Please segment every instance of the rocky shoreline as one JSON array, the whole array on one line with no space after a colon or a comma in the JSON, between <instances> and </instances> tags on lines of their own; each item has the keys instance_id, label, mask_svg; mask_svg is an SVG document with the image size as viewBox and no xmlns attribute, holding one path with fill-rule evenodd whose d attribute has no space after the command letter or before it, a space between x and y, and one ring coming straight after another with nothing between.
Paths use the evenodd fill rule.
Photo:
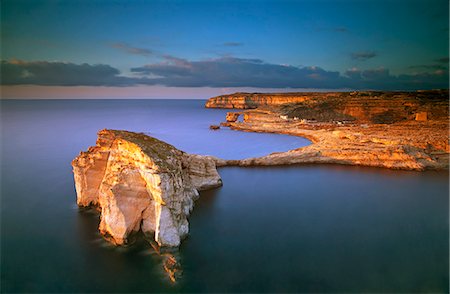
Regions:
<instances>
[{"instance_id":1,"label":"rocky shoreline","mask_svg":"<svg viewBox=\"0 0 450 294\"><path fill-rule=\"evenodd\" d=\"M229 112L221 125L240 131L275 133L305 137L311 141L312 145L285 152L277 152L262 157L239 160L225 160L214 157L188 154L166 143L141 133L113 130L99 131L96 145L81 153L72 161L77 195L77 203L80 207L95 206L101 211L100 233L116 245L126 245L131 234L141 231L161 247L178 247L189 231L188 217L198 196L198 191L221 186L222 182L216 168L224 166L261 166L321 163L378 167L408 170L449 170L449 158L448 91L428 91L411 93L372 92L348 93L312 93L296 96L291 92L285 100L274 99L272 94L261 94L248 105L242 103L242 93L227 96L227 100L212 98L206 103L206 107L220 107L238 105L246 110L238 112Z\"/></svg>"},{"instance_id":2,"label":"rocky shoreline","mask_svg":"<svg viewBox=\"0 0 450 294\"><path fill-rule=\"evenodd\" d=\"M96 206L101 212L100 232L113 243L119 245L127 244L129 236L140 230L151 238L161 247L178 247L189 230L187 218L200 191L223 185L216 168L224 166L261 166L321 163L378 167L408 170L449 170L449 158L448 91L404 92L303 93L273 94L251 94L252 100L242 100L243 93L212 98L206 103L206 107L237 107L245 111L229 112L221 126L227 126L234 130L285 134L304 137L311 141L312 145L284 152L278 152L261 157L238 160L225 160L214 157L188 154L166 143L141 133L113 130L99 131L96 145L81 153L72 161L77 195L77 202L80 207ZM277 95L286 97L275 100ZM213 130L217 131L220 126L214 126Z\"/></svg>"},{"instance_id":3,"label":"rocky shoreline","mask_svg":"<svg viewBox=\"0 0 450 294\"><path fill-rule=\"evenodd\" d=\"M378 94L364 94L359 107L354 99L341 100L351 94L322 93L316 97L312 93L299 98L291 93L287 100L265 99L264 93L248 104L242 104L241 93L237 94L237 103L230 94L227 101L212 98L207 102L206 107L235 107L246 110L228 113L221 125L239 131L277 133L304 137L311 141L312 145L285 152L277 152L262 157L239 160L225 160L211 156L204 156L185 153L171 145L141 133L115 130L99 130L96 145L81 153L72 161L77 197L77 204L81 207L96 207L100 212L99 232L114 245L128 245L135 233L141 231L157 253L161 255L163 268L173 283L182 275L182 267L175 251L189 232L188 218L200 191L221 186L222 182L216 167L231 166L260 166L325 163L330 164L356 165L408 170L449 170L449 148L448 99L440 92L426 94L439 96L424 101L409 93L403 101L401 95L387 102ZM220 127L216 125L211 130L220 132Z\"/></svg>"},{"instance_id":4,"label":"rocky shoreline","mask_svg":"<svg viewBox=\"0 0 450 294\"><path fill-rule=\"evenodd\" d=\"M286 165L293 164L320 163L367 166L408 170L449 169L449 158L448 91L420 91L416 92L354 92L266 94L250 94L240 93L210 98L205 107L248 109L240 112L231 112L227 114L226 121L221 124L235 130L255 132L263 132L285 134L304 137L312 141L311 145L290 151L274 153L263 157L240 160L217 160L217 166L235 165L245 166ZM287 96L280 100L274 99L278 96ZM242 115L243 121L237 120Z\"/></svg>"}]
</instances>

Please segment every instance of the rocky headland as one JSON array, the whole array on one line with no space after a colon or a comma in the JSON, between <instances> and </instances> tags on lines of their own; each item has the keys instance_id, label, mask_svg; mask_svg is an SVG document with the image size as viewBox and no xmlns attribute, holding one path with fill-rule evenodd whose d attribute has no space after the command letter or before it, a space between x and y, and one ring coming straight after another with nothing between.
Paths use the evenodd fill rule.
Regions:
<instances>
[{"instance_id":1,"label":"rocky headland","mask_svg":"<svg viewBox=\"0 0 450 294\"><path fill-rule=\"evenodd\" d=\"M90 147L86 152L82 152L72 161L77 197L77 203L80 207L95 206L101 211L101 217L99 229L102 235L116 245L123 245L128 243L131 234L140 230L147 236L153 239L161 247L177 247L189 231L188 217L193 208L194 202L199 196L198 191L217 187L222 185L221 179L216 169L216 160L212 157L188 154L166 143L141 133L113 130L101 130L98 134L96 146Z\"/></svg>"},{"instance_id":2,"label":"rocky headland","mask_svg":"<svg viewBox=\"0 0 450 294\"><path fill-rule=\"evenodd\" d=\"M369 166L411 170L442 169L449 169L449 109L448 90L438 90L434 91L398 92L365 91L361 92L297 93L266 94L262 93L239 93L214 97L206 102L206 108L229 108L246 109L242 111L228 113L225 121L221 125L237 130L245 131L278 133L306 137L312 141L311 145L286 152L274 153L263 157L240 160L222 160L217 162L217 166L232 165L244 166L265 165L278 165L312 163L324 163Z\"/></svg>"},{"instance_id":3,"label":"rocky headland","mask_svg":"<svg viewBox=\"0 0 450 294\"><path fill-rule=\"evenodd\" d=\"M127 244L131 234L141 231L161 247L178 247L189 231L188 217L198 196L198 191L221 186L222 181L215 167L234 165L238 166L281 165L313 163L324 163L369 166L411 170L449 169L449 108L448 91L419 91L415 92L343 92L321 93L253 94L240 93L210 98L205 107L234 107L245 110L228 113L222 125L235 130L286 134L308 138L313 143L308 146L285 152L277 152L262 157L239 160L225 160L213 157L189 154L179 150L171 145L141 133L113 130L99 131L96 145L79 154L72 162L77 194L77 202L80 207L95 206L101 211L100 233L113 243L119 245Z\"/></svg>"},{"instance_id":4,"label":"rocky headland","mask_svg":"<svg viewBox=\"0 0 450 294\"><path fill-rule=\"evenodd\" d=\"M106 129L99 131L96 145L81 153L72 161L77 197L77 204L81 207L96 207L100 212L100 233L115 245L127 245L135 232L142 231L151 244L162 258L162 266L171 281L175 282L182 275L182 268L175 252L167 252L166 248L177 248L189 232L188 218L199 195L198 191L222 186L222 181L216 168L223 166L259 166L322 163L369 166L411 170L449 169L449 110L448 91L423 91L417 92L290 93L286 94L250 94L240 93L210 98L205 107L232 108L244 109L236 112L228 112L221 125L235 130L286 134L308 138L313 143L308 146L285 152L273 153L262 157L239 160L225 160L210 156L204 156L185 153L171 145L142 133ZM214 125L211 130L219 130L220 126Z\"/></svg>"}]
</instances>

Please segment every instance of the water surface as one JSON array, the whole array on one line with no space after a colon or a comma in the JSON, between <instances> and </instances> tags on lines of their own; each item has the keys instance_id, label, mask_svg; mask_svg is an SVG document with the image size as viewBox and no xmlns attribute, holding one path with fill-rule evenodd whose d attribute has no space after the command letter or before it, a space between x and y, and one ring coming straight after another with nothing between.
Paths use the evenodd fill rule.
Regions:
<instances>
[{"instance_id":1,"label":"water surface","mask_svg":"<svg viewBox=\"0 0 450 294\"><path fill-rule=\"evenodd\" d=\"M179 256L183 269L183 276L176 284L171 283L162 269L162 260L142 238L133 246L119 249L110 245L98 235L98 216L94 211L78 210L70 162L79 152L94 144L98 129L111 128L147 132L188 152L215 155L224 158L242 158L287 150L308 144L307 140L282 135L246 133L227 130L209 131L208 126L223 120L226 110L203 109L203 101L117 100L67 101L1 101L1 118L2 130L1 153L1 291L9 292L448 292L448 172L411 172L359 167L313 166L250 168L227 167L219 170L224 182L223 187L202 193L190 218L190 236L181 246Z\"/></svg>"}]
</instances>

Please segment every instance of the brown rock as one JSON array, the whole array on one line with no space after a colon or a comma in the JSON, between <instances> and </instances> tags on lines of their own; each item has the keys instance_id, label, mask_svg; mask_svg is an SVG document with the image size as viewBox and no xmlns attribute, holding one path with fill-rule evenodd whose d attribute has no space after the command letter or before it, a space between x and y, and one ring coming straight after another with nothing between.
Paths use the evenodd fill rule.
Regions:
<instances>
[{"instance_id":1,"label":"brown rock","mask_svg":"<svg viewBox=\"0 0 450 294\"><path fill-rule=\"evenodd\" d=\"M205 106L208 108L224 108L247 109L257 108L258 106L269 105L279 105L289 103L295 103L304 101L308 99L309 93L265 93L267 94L259 93L234 93L236 94L223 95L211 98L207 101Z\"/></svg>"},{"instance_id":2,"label":"brown rock","mask_svg":"<svg viewBox=\"0 0 450 294\"><path fill-rule=\"evenodd\" d=\"M260 100L251 100L254 106L255 101L262 102L260 108L243 111L244 121L239 123L228 122L230 128L236 130L287 134L309 138L314 144L286 152L278 152L263 157L240 160L229 160L215 161L219 166L234 165L244 166L267 165L282 165L306 163L327 163L383 167L394 169L419 170L432 169L449 169L449 148L448 139L449 127L448 122L449 108L448 91L394 92L371 92L333 93L303 93L310 99L298 103L276 106L277 101L269 107L263 103L274 103L273 94L260 94ZM415 113L419 114L418 119L427 119L427 124L419 123L415 120ZM354 116L354 120L346 120L346 114ZM230 102L234 101L233 95L227 95ZM237 92L236 96L239 102L242 94ZM282 119L287 115L295 119ZM290 96L300 94L290 93Z\"/></svg>"},{"instance_id":3,"label":"brown rock","mask_svg":"<svg viewBox=\"0 0 450 294\"><path fill-rule=\"evenodd\" d=\"M420 113L416 113L415 120L418 121L427 121L427 112L418 112Z\"/></svg>"},{"instance_id":4,"label":"brown rock","mask_svg":"<svg viewBox=\"0 0 450 294\"><path fill-rule=\"evenodd\" d=\"M226 121L229 122L236 122L238 119L241 113L239 112L228 112L226 115Z\"/></svg>"},{"instance_id":5,"label":"brown rock","mask_svg":"<svg viewBox=\"0 0 450 294\"><path fill-rule=\"evenodd\" d=\"M206 103L206 107L213 108L257 109L268 108L275 108L281 110L280 115L312 121L324 122L341 121L358 121L362 123L370 122L380 124L388 124L415 119L417 113L427 112L427 120L435 120L448 119L448 90L433 90L431 91L403 92L375 91L345 92L313 92L273 93L237 93L210 98ZM231 114L229 122L237 121Z\"/></svg>"}]
</instances>

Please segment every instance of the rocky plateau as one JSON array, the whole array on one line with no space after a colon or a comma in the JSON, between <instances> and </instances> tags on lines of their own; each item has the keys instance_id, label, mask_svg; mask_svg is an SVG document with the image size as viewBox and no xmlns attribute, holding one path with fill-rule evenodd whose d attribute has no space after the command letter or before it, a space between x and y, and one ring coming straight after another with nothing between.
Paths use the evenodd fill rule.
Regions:
<instances>
[{"instance_id":1,"label":"rocky plateau","mask_svg":"<svg viewBox=\"0 0 450 294\"><path fill-rule=\"evenodd\" d=\"M234 165L243 166L321 163L369 166L410 170L449 169L449 90L436 90L434 91L400 92L382 92L378 91L311 93L239 93L214 97L208 100L205 106L209 108L229 108L246 109L241 111L228 113L222 126L227 126L235 130L286 134L305 137L312 141L311 145L286 152L274 153L263 157L240 160L217 160L217 166ZM243 121L238 120L242 115Z\"/></svg>"}]
</instances>

